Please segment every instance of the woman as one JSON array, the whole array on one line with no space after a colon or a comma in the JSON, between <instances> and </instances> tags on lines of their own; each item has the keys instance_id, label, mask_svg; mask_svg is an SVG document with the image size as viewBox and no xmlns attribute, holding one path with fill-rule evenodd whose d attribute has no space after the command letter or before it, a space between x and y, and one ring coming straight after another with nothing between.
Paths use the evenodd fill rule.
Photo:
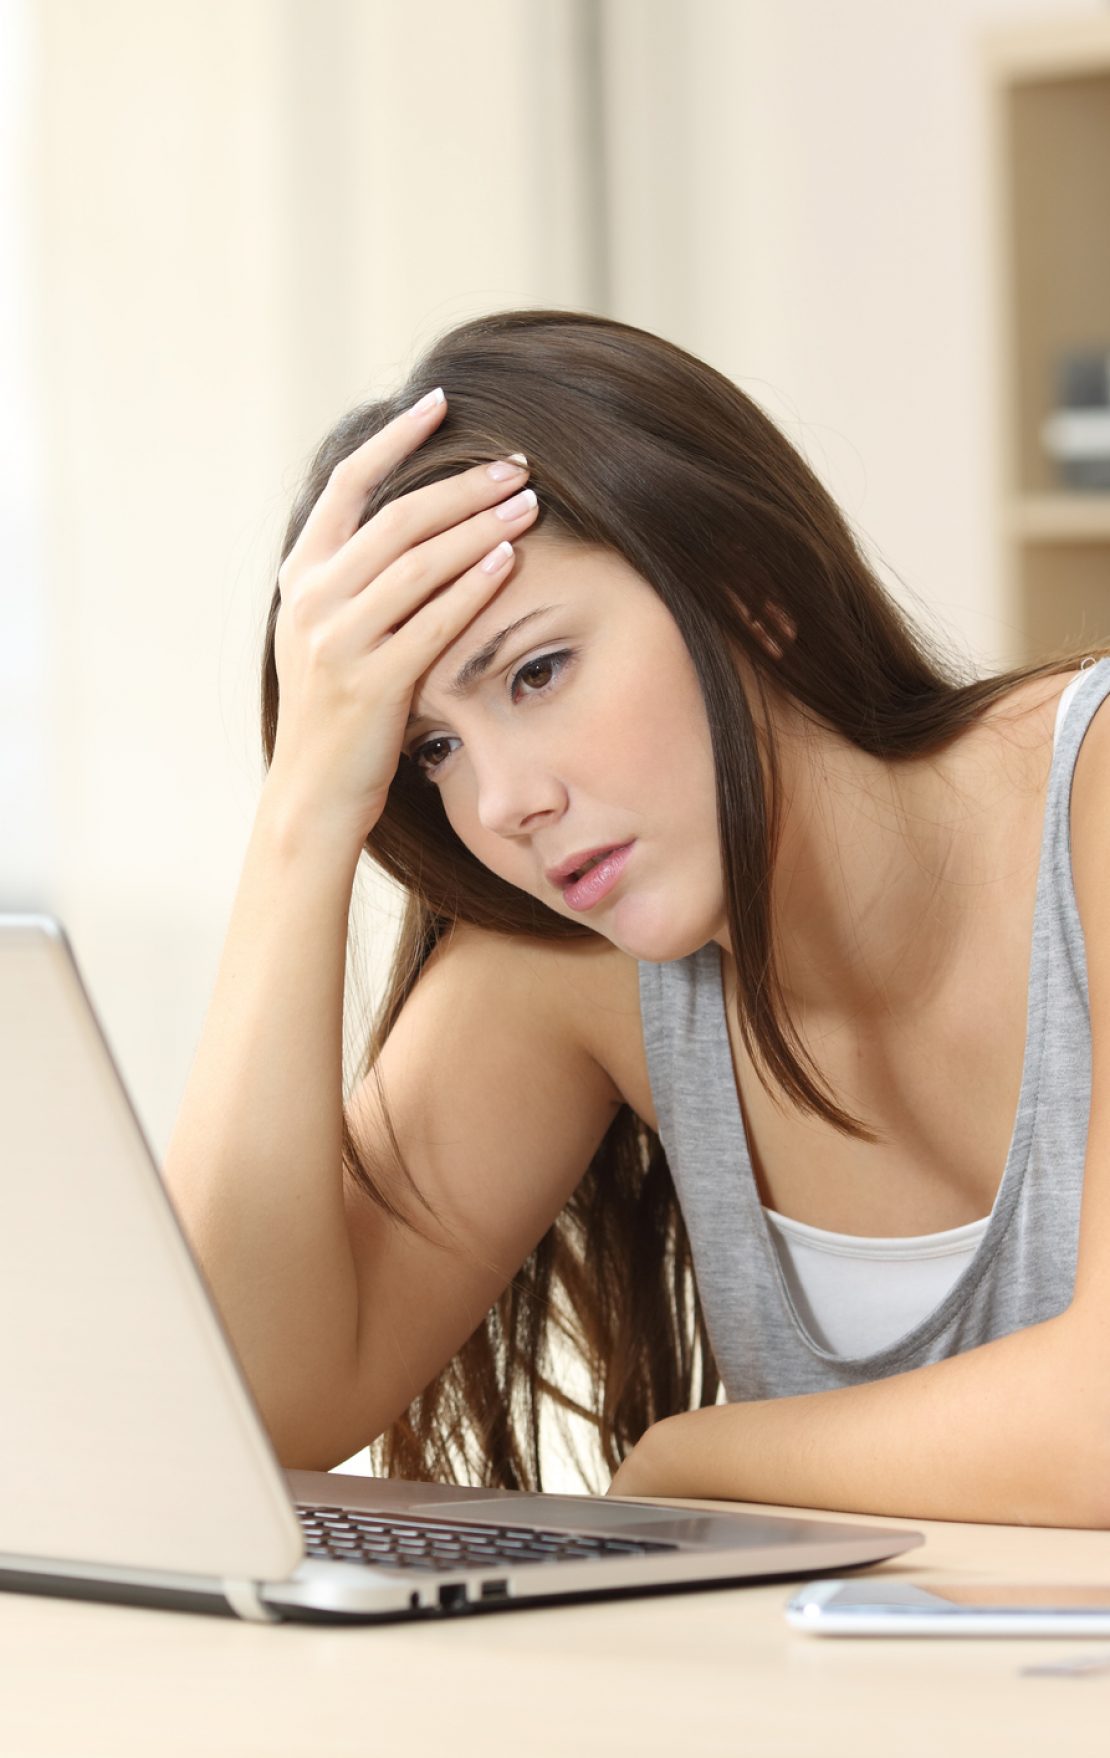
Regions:
<instances>
[{"instance_id":1,"label":"woman","mask_svg":"<svg viewBox=\"0 0 1110 1758\"><path fill-rule=\"evenodd\" d=\"M165 1170L284 1464L327 1469L370 1439L392 1473L538 1487L540 1411L562 1404L591 1419L616 1493L722 1497L914 1517L1104 1526L1110 1507L1110 1402L1105 1313L1110 1291L1110 797L1110 660L1076 653L990 679L960 680L885 594L828 494L774 425L733 385L693 356L640 330L590 315L531 309L467 322L436 343L396 398L355 409L323 442L289 521L262 666L266 781L213 1002ZM357 1085L342 1099L343 985L351 886L363 849L407 890L404 931ZM565 1385L567 1351L586 1372L580 1400Z\"/></svg>"}]
</instances>

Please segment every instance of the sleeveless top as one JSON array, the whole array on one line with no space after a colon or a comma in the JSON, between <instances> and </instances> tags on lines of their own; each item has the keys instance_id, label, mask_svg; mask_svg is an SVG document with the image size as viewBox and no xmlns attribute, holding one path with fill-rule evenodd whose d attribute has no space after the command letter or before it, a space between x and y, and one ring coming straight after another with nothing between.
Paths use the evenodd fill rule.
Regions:
<instances>
[{"instance_id":1,"label":"sleeveless top","mask_svg":"<svg viewBox=\"0 0 1110 1758\"><path fill-rule=\"evenodd\" d=\"M861 1356L896 1340L937 1307L974 1256L990 1216L953 1228L921 1236L888 1238L851 1235L820 1229L781 1215L764 1204L763 1208L793 1303L810 1337L837 1356ZM1053 748L1069 706L1085 675L1081 671L1061 692L1057 708Z\"/></svg>"},{"instance_id":2,"label":"sleeveless top","mask_svg":"<svg viewBox=\"0 0 1110 1758\"><path fill-rule=\"evenodd\" d=\"M729 1045L721 981L720 948L712 942L682 960L639 964L640 1001L648 1069L658 1122L690 1240L698 1289L728 1400L764 1399L857 1384L913 1369L1054 1316L1067 1308L1074 1284L1090 1097L1091 1062L1085 950L1071 874L1069 813L1072 778L1082 741L1098 706L1110 693L1110 658L1082 669L1061 703L1048 785L1036 887L1022 1077L1012 1138L991 1214L967 1227L920 1239L862 1243L908 1256L936 1241L971 1250L949 1285L921 1311L902 1308L880 1337L842 1349L830 1347L777 1244L752 1171ZM860 1241L804 1228L817 1238Z\"/></svg>"}]
</instances>

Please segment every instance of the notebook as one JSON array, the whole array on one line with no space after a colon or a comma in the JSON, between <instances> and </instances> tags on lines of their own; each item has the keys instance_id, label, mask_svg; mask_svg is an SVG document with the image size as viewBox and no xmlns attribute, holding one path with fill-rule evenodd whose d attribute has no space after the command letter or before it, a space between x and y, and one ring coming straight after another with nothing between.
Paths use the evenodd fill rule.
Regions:
<instances>
[{"instance_id":1,"label":"notebook","mask_svg":"<svg viewBox=\"0 0 1110 1758\"><path fill-rule=\"evenodd\" d=\"M0 1589L142 1604L272 1622L418 1619L843 1570L893 1557L923 1542L915 1530L656 1505L594 1496L502 1491L282 1468L124 1086L63 926L53 914L0 913L0 1384L6 1439L0 1454Z\"/></svg>"}]
</instances>

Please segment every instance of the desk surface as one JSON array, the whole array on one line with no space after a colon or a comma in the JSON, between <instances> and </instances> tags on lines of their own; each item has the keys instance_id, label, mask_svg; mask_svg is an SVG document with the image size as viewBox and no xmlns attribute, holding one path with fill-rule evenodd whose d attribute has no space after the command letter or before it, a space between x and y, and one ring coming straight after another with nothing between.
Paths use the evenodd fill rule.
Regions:
<instances>
[{"instance_id":1,"label":"desk surface","mask_svg":"<svg viewBox=\"0 0 1110 1758\"><path fill-rule=\"evenodd\" d=\"M1034 1662L1110 1652L1110 1639L829 1639L795 1633L782 1617L790 1582L653 1598L382 1627L258 1626L208 1616L0 1594L0 1753L11 1758L335 1758L431 1754L646 1758L684 1753L835 1758L897 1750L900 1758L998 1752L1047 1758L1102 1749L1110 1712L1110 1675L1025 1678L1019 1669ZM878 1569L923 1584L944 1579L1096 1583L1110 1580L1110 1533L887 1520L926 1531L926 1545ZM834 1519L873 1525L867 1517L835 1514ZM760 1504L754 1512L799 1513Z\"/></svg>"}]
</instances>

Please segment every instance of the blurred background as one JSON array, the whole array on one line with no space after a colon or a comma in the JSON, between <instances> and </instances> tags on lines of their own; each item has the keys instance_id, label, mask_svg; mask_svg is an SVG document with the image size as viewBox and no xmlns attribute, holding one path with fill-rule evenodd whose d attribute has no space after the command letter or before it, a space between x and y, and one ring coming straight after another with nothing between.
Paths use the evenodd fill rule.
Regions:
<instances>
[{"instance_id":1,"label":"blurred background","mask_svg":"<svg viewBox=\"0 0 1110 1758\"><path fill-rule=\"evenodd\" d=\"M0 0L0 528L4 549L0 627L0 907L50 907L62 917L156 1155L164 1152L204 1016L259 791L258 663L281 531L302 472L323 431L351 404L392 388L435 334L476 313L525 304L592 310L650 329L704 357L766 408L836 496L886 582L976 667L993 670L1071 639L1110 635L1110 209L1110 7L1080 0L836 0L269 0ZM366 874L357 893L361 943L351 990L353 1043L391 947L396 901Z\"/></svg>"}]
</instances>

